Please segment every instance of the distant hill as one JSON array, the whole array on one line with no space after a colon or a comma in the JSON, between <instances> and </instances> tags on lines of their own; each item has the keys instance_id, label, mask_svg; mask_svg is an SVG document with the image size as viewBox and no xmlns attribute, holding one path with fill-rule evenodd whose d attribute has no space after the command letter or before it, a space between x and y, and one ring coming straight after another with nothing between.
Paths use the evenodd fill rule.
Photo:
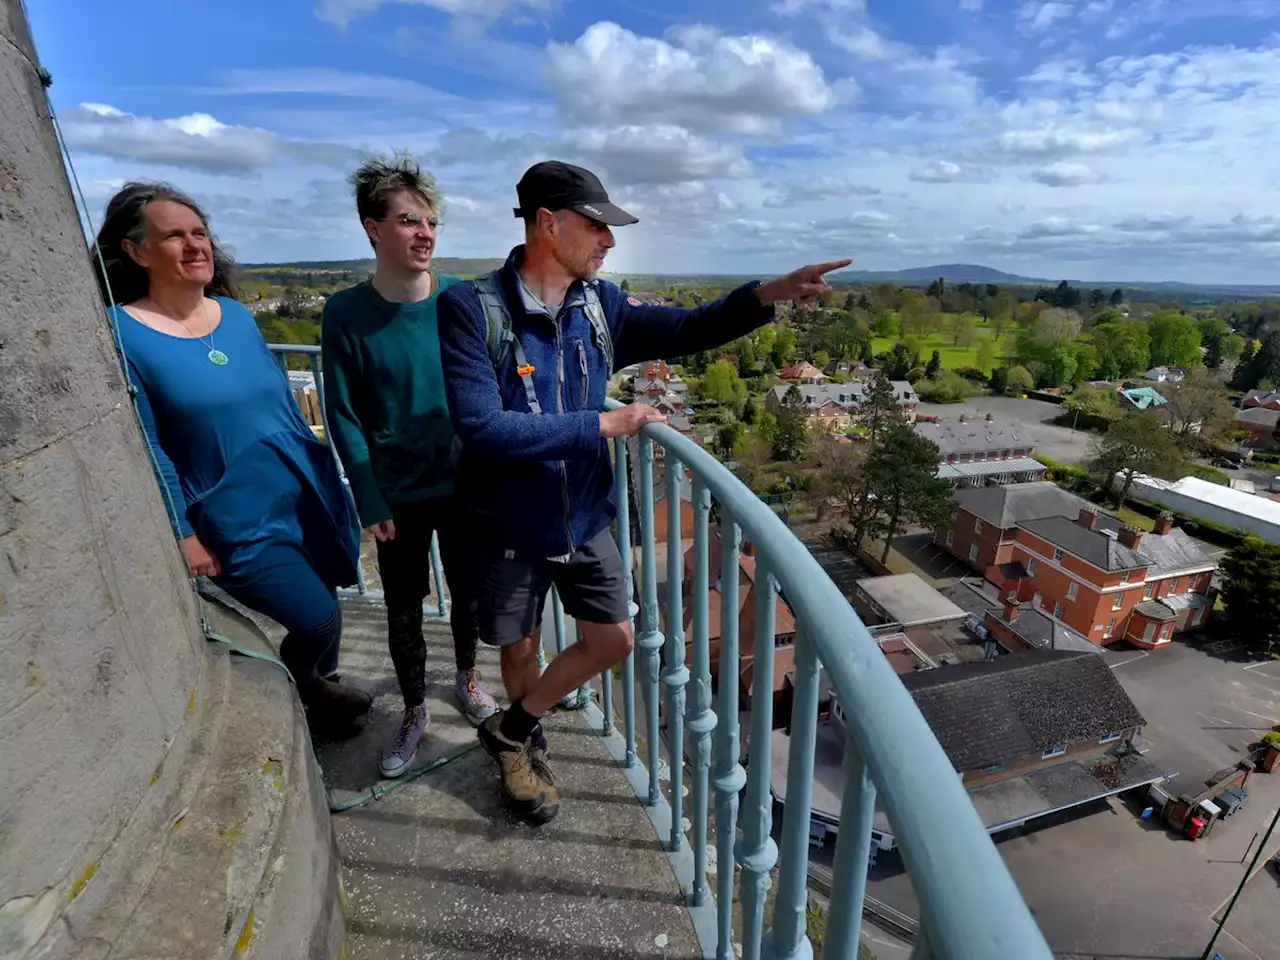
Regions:
<instances>
[{"instance_id":1,"label":"distant hill","mask_svg":"<svg viewBox=\"0 0 1280 960\"><path fill-rule=\"evenodd\" d=\"M276 263L242 264L240 270L247 272L263 272L284 271L304 273L373 273L375 262L372 258L334 261L312 261ZM470 277L485 273L502 266L505 259L440 258L433 259L433 265L439 273L457 276Z\"/></svg>"},{"instance_id":2,"label":"distant hill","mask_svg":"<svg viewBox=\"0 0 1280 960\"><path fill-rule=\"evenodd\" d=\"M981 265L965 264L945 264L925 267L916 267L893 271L843 271L831 275L831 279L843 282L865 282L882 281L908 284L929 283L941 276L949 283L986 283L1010 285L1032 285L1049 282L1011 274Z\"/></svg>"}]
</instances>

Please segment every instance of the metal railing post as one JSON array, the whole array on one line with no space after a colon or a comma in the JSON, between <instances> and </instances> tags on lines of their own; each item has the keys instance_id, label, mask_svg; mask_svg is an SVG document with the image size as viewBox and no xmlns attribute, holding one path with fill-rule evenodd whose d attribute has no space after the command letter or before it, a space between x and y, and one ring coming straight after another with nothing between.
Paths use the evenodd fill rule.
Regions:
<instances>
[{"instance_id":1,"label":"metal railing post","mask_svg":"<svg viewBox=\"0 0 1280 960\"><path fill-rule=\"evenodd\" d=\"M653 807L661 802L659 774L660 758L659 677L660 665L659 652L663 646L664 638L660 628L656 565L656 546L654 538L653 440L642 436L640 444L640 494L642 553L643 629L636 642L644 654L643 694L645 703L649 784L647 803Z\"/></svg>"},{"instance_id":2,"label":"metal railing post","mask_svg":"<svg viewBox=\"0 0 1280 960\"><path fill-rule=\"evenodd\" d=\"M691 812L694 873L692 896L694 906L702 906L710 895L707 883L707 855L709 807L709 781L713 733L717 725L717 715L712 711L709 635L709 557L711 493L695 474L693 481L693 576L691 589L692 611L692 687L687 706L687 722L691 743L692 767Z\"/></svg>"},{"instance_id":3,"label":"metal railing post","mask_svg":"<svg viewBox=\"0 0 1280 960\"><path fill-rule=\"evenodd\" d=\"M684 757L683 718L685 702L685 689L690 675L687 668L683 618L683 555L681 535L682 503L681 492L682 466L673 456L666 456L667 548L667 571L666 592L667 604L665 666L662 677L667 693L667 742L669 758L672 819L668 848L673 851L681 849L684 839L682 818Z\"/></svg>"}]
</instances>

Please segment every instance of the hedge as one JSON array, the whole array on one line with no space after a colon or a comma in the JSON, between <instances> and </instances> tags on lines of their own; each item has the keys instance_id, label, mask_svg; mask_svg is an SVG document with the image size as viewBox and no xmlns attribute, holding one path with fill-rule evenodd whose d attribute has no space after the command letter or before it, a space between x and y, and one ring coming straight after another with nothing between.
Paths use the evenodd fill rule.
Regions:
<instances>
[{"instance_id":1,"label":"hedge","mask_svg":"<svg viewBox=\"0 0 1280 960\"><path fill-rule=\"evenodd\" d=\"M1196 464L1191 466L1190 471L1191 475L1209 482L1224 486L1230 486L1230 478L1225 472L1211 467Z\"/></svg>"},{"instance_id":2,"label":"hedge","mask_svg":"<svg viewBox=\"0 0 1280 960\"><path fill-rule=\"evenodd\" d=\"M1124 505L1137 512L1155 518L1166 512L1171 513L1177 526L1189 535L1197 538L1229 549L1240 545L1249 534L1228 526L1203 518L1168 510L1160 505L1129 498Z\"/></svg>"}]
</instances>

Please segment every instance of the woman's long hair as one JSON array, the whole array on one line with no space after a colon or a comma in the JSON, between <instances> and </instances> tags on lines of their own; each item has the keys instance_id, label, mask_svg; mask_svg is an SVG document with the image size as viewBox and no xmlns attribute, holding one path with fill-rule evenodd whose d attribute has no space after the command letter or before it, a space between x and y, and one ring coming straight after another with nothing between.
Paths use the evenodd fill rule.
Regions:
<instances>
[{"instance_id":1,"label":"woman's long hair","mask_svg":"<svg viewBox=\"0 0 1280 960\"><path fill-rule=\"evenodd\" d=\"M193 199L170 185L156 182L129 182L108 202L104 220L91 255L104 301L109 305L127 305L145 297L150 289L147 272L133 260L124 248L123 241L127 239L141 246L146 240L145 210L154 201L172 201L186 206L196 214L208 230L208 217ZM207 295L239 299L239 292L235 283L233 261L219 246L210 232L214 276L206 288ZM101 274L105 265L106 276Z\"/></svg>"}]
</instances>

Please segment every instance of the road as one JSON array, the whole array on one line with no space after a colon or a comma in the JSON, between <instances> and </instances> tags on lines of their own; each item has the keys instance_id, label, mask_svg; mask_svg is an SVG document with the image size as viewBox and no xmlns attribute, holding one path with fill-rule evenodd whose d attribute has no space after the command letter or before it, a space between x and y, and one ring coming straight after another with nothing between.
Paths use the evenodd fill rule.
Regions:
<instances>
[{"instance_id":1,"label":"road","mask_svg":"<svg viewBox=\"0 0 1280 960\"><path fill-rule=\"evenodd\" d=\"M937 404L921 403L919 413L934 416L946 421L956 421L962 413L970 418L983 419L989 412L1000 422L1020 421L1030 428L1030 434L1036 441L1036 448L1039 453L1064 463L1079 464L1088 458L1091 435L1083 431L1075 431L1050 422L1062 412L1062 406L1044 401L995 396L984 396L956 404Z\"/></svg>"}]
</instances>

